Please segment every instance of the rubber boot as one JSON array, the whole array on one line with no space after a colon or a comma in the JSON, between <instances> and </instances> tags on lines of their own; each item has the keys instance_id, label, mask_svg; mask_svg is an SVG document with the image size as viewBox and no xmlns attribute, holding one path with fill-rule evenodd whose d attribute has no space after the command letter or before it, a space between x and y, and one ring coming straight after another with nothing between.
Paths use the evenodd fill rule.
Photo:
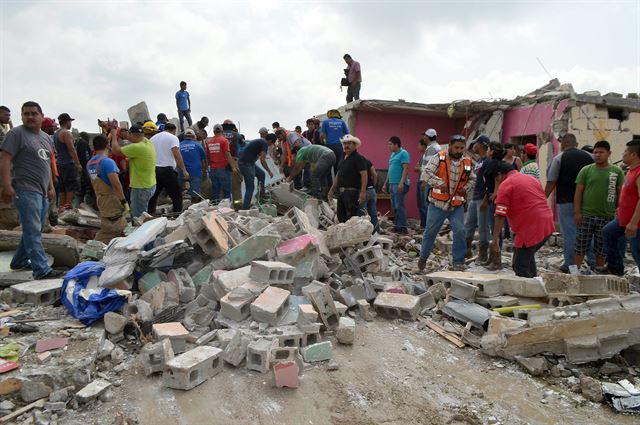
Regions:
<instances>
[{"instance_id":1,"label":"rubber boot","mask_svg":"<svg viewBox=\"0 0 640 425\"><path fill-rule=\"evenodd\" d=\"M502 268L501 251L495 252L496 251L491 251L489 257L489 261L487 265L485 266L487 270L494 271L501 270Z\"/></svg>"},{"instance_id":2,"label":"rubber boot","mask_svg":"<svg viewBox=\"0 0 640 425\"><path fill-rule=\"evenodd\" d=\"M464 259L468 259L471 258L473 256L472 251L472 244L473 238L467 238L466 241L467 250L466 250Z\"/></svg>"},{"instance_id":3,"label":"rubber boot","mask_svg":"<svg viewBox=\"0 0 640 425\"><path fill-rule=\"evenodd\" d=\"M480 246L478 256L476 260L476 264L482 266L487 265L489 259L488 252L488 246Z\"/></svg>"}]
</instances>

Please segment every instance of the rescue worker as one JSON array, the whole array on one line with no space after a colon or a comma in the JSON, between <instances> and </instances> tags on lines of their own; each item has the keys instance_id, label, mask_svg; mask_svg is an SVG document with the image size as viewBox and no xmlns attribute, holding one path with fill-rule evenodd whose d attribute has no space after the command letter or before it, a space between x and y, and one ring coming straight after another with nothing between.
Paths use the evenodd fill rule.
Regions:
<instances>
[{"instance_id":1,"label":"rescue worker","mask_svg":"<svg viewBox=\"0 0 640 425\"><path fill-rule=\"evenodd\" d=\"M222 127L223 131L222 135L229 141L229 149L234 162L237 164L240 155L246 146L246 144L243 138L239 133L236 126L232 120L228 119L223 121ZM242 184L243 178L241 173L231 173L231 191L234 209L238 210L242 207L243 201L241 186Z\"/></svg>"},{"instance_id":2,"label":"rescue worker","mask_svg":"<svg viewBox=\"0 0 640 425\"><path fill-rule=\"evenodd\" d=\"M96 200L99 210L101 226L95 237L95 239L107 244L114 238L123 235L123 231L127 225L126 216L130 214L130 209L123 192L119 177L119 170L115 162L107 156L108 139L102 134L96 136L93 140L95 154L88 162L86 168L96 195Z\"/></svg>"},{"instance_id":3,"label":"rescue worker","mask_svg":"<svg viewBox=\"0 0 640 425\"><path fill-rule=\"evenodd\" d=\"M329 188L328 181L332 168L336 160L335 155L332 150L325 146L321 145L310 145L301 147L297 152L295 164L286 180L287 182L294 181L299 174L309 165L313 170L311 177L312 187L310 195L320 199L325 199Z\"/></svg>"},{"instance_id":4,"label":"rescue worker","mask_svg":"<svg viewBox=\"0 0 640 425\"><path fill-rule=\"evenodd\" d=\"M466 146L465 138L461 135L453 135L450 140L448 151L443 150L431 158L425 167L423 179L431 189L429 195L429 205L427 221L423 237L418 266L419 270L424 270L435 240L445 220L448 219L453 235L453 259L452 270L461 271L465 269L464 260L466 248L464 221L464 206L467 196L467 189L475 177L473 170L471 159L463 156Z\"/></svg>"}]
</instances>

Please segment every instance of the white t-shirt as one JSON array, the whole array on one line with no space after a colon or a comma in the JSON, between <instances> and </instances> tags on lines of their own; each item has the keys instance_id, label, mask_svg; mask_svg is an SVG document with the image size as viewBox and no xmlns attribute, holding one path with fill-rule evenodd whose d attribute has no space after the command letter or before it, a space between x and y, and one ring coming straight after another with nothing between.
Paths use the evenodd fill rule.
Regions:
<instances>
[{"instance_id":1,"label":"white t-shirt","mask_svg":"<svg viewBox=\"0 0 640 425\"><path fill-rule=\"evenodd\" d=\"M176 162L171 149L175 147L179 149L180 145L179 139L174 135L166 131L164 131L153 136L150 140L154 145L156 152L156 167L171 167L176 168Z\"/></svg>"}]
</instances>

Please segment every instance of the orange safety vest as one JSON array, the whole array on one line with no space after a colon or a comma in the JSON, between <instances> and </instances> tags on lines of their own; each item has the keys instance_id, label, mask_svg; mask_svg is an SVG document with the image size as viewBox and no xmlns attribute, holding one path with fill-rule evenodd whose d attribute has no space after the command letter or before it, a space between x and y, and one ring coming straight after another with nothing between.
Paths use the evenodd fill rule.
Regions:
<instances>
[{"instance_id":1,"label":"orange safety vest","mask_svg":"<svg viewBox=\"0 0 640 425\"><path fill-rule=\"evenodd\" d=\"M459 178L453 192L450 187L450 160L445 150L438 152L439 160L438 168L436 171L436 176L442 180L447 188L446 193L435 187L431 189L431 197L436 200L446 202L450 200L453 207L461 206L465 201L464 197L457 194L458 190L464 187L469 180L472 170L472 164L469 158L463 157L460 162Z\"/></svg>"}]
</instances>

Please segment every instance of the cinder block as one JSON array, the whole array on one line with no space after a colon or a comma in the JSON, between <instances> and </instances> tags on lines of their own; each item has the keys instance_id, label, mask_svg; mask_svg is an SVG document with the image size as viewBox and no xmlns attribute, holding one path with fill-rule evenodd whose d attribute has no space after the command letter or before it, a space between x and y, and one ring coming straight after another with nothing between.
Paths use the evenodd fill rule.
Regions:
<instances>
[{"instance_id":1,"label":"cinder block","mask_svg":"<svg viewBox=\"0 0 640 425\"><path fill-rule=\"evenodd\" d=\"M474 300L479 289L475 286L458 280L451 280L450 285L448 289L448 295L451 297L463 300L470 301Z\"/></svg>"},{"instance_id":2,"label":"cinder block","mask_svg":"<svg viewBox=\"0 0 640 425\"><path fill-rule=\"evenodd\" d=\"M292 361L295 362L297 357L299 353L299 347L274 347L271 351L271 359L272 363L283 362L288 362Z\"/></svg>"},{"instance_id":3,"label":"cinder block","mask_svg":"<svg viewBox=\"0 0 640 425\"><path fill-rule=\"evenodd\" d=\"M243 335L241 331L236 330L235 333L224 349L224 360L229 363L236 367L238 367L246 357L248 344L250 343L249 338Z\"/></svg>"},{"instance_id":4,"label":"cinder block","mask_svg":"<svg viewBox=\"0 0 640 425\"><path fill-rule=\"evenodd\" d=\"M360 317L366 321L372 321L373 319L373 314L371 310L371 307L368 301L363 299L359 299L361 300L358 300L358 311L360 315Z\"/></svg>"},{"instance_id":5,"label":"cinder block","mask_svg":"<svg viewBox=\"0 0 640 425\"><path fill-rule=\"evenodd\" d=\"M212 276L212 284L216 299L219 300L225 295L233 289L240 286L250 280L249 276L250 272L251 266L246 266L230 271L215 271Z\"/></svg>"},{"instance_id":6,"label":"cinder block","mask_svg":"<svg viewBox=\"0 0 640 425\"><path fill-rule=\"evenodd\" d=\"M238 268L250 264L251 261L266 257L268 253L274 251L282 238L279 236L269 234L265 235L255 235L246 239L225 254L225 258L231 268Z\"/></svg>"},{"instance_id":7,"label":"cinder block","mask_svg":"<svg viewBox=\"0 0 640 425\"><path fill-rule=\"evenodd\" d=\"M341 316L345 315L347 310L347 306L343 304L338 301L334 301L335 306L338 313Z\"/></svg>"},{"instance_id":8,"label":"cinder block","mask_svg":"<svg viewBox=\"0 0 640 425\"><path fill-rule=\"evenodd\" d=\"M296 265L302 262L307 261L319 256L320 250L317 237L315 235L305 234L283 242L276 247L276 254L279 261L292 265Z\"/></svg>"},{"instance_id":9,"label":"cinder block","mask_svg":"<svg viewBox=\"0 0 640 425\"><path fill-rule=\"evenodd\" d=\"M303 334L301 341L301 346L305 346L317 343L321 341L320 327L320 323L310 323L308 324L298 325L298 328Z\"/></svg>"},{"instance_id":10,"label":"cinder block","mask_svg":"<svg viewBox=\"0 0 640 425\"><path fill-rule=\"evenodd\" d=\"M254 320L276 326L287 311L289 307L289 298L290 292L286 290L274 287L268 287L250 306L251 315Z\"/></svg>"},{"instance_id":11,"label":"cinder block","mask_svg":"<svg viewBox=\"0 0 640 425\"><path fill-rule=\"evenodd\" d=\"M311 304L300 304L298 307L298 317L297 324L304 324L313 323L317 322L318 318L318 314Z\"/></svg>"},{"instance_id":12,"label":"cinder block","mask_svg":"<svg viewBox=\"0 0 640 425\"><path fill-rule=\"evenodd\" d=\"M174 354L183 353L186 349L186 339L188 335L188 332L180 322L172 322L168 323L161 323L153 324L152 328L155 341L160 341L164 339L170 339Z\"/></svg>"},{"instance_id":13,"label":"cinder block","mask_svg":"<svg viewBox=\"0 0 640 425\"><path fill-rule=\"evenodd\" d=\"M374 309L379 314L393 319L398 318L406 320L416 320L420 307L420 297L404 294L400 294L383 292L378 294L378 296L374 302Z\"/></svg>"},{"instance_id":14,"label":"cinder block","mask_svg":"<svg viewBox=\"0 0 640 425\"><path fill-rule=\"evenodd\" d=\"M266 339L260 339L250 343L247 348L247 361L246 365L247 369L254 370L263 373L268 372L271 364L271 351L278 346L278 342L276 339L272 340Z\"/></svg>"},{"instance_id":15,"label":"cinder block","mask_svg":"<svg viewBox=\"0 0 640 425\"><path fill-rule=\"evenodd\" d=\"M163 375L165 385L170 388L188 390L193 388L219 373L222 369L222 361L221 356L222 352L219 348L207 346L201 346L193 349L170 360L166 364L167 370Z\"/></svg>"},{"instance_id":16,"label":"cinder block","mask_svg":"<svg viewBox=\"0 0 640 425\"><path fill-rule=\"evenodd\" d=\"M339 343L344 344L353 344L355 339L355 322L353 319L345 317L341 317L339 323L338 329L336 331L336 337Z\"/></svg>"},{"instance_id":17,"label":"cinder block","mask_svg":"<svg viewBox=\"0 0 640 425\"><path fill-rule=\"evenodd\" d=\"M284 216L291 220L296 232L296 235L300 235L311 232L313 228L306 213L299 209L293 206Z\"/></svg>"},{"instance_id":18,"label":"cinder block","mask_svg":"<svg viewBox=\"0 0 640 425\"><path fill-rule=\"evenodd\" d=\"M332 359L332 345L330 341L326 341L316 344L310 345L302 349L302 353L305 361L310 363L311 362L316 362L328 360Z\"/></svg>"},{"instance_id":19,"label":"cinder block","mask_svg":"<svg viewBox=\"0 0 640 425\"><path fill-rule=\"evenodd\" d=\"M299 374L300 370L296 362L281 362L276 364L275 364L273 369L275 386L281 388L281 387L296 388L299 386Z\"/></svg>"},{"instance_id":20,"label":"cinder block","mask_svg":"<svg viewBox=\"0 0 640 425\"><path fill-rule=\"evenodd\" d=\"M382 261L384 256L381 246L376 245L359 250L354 254L353 258L357 266L363 271L368 266L374 263L378 263Z\"/></svg>"},{"instance_id":21,"label":"cinder block","mask_svg":"<svg viewBox=\"0 0 640 425\"><path fill-rule=\"evenodd\" d=\"M566 356L569 361L576 364L581 364L600 359L599 344L597 336L590 335L587 336L572 338L566 340Z\"/></svg>"},{"instance_id":22,"label":"cinder block","mask_svg":"<svg viewBox=\"0 0 640 425\"><path fill-rule=\"evenodd\" d=\"M174 358L174 353L171 344L171 342L168 338L156 343L148 343L141 349L140 358L144 368L145 376L148 376L154 373L164 371L166 366L166 362Z\"/></svg>"},{"instance_id":23,"label":"cinder block","mask_svg":"<svg viewBox=\"0 0 640 425\"><path fill-rule=\"evenodd\" d=\"M249 277L256 282L283 285L292 284L294 279L295 267L294 267L282 262L270 261L252 261Z\"/></svg>"},{"instance_id":24,"label":"cinder block","mask_svg":"<svg viewBox=\"0 0 640 425\"><path fill-rule=\"evenodd\" d=\"M327 328L332 329L337 328L339 321L339 315L336 308L328 286L320 282L314 281L313 283L303 288L302 293L311 301L319 315L323 323Z\"/></svg>"},{"instance_id":25,"label":"cinder block","mask_svg":"<svg viewBox=\"0 0 640 425\"><path fill-rule=\"evenodd\" d=\"M620 302L617 298L611 298L595 299L586 301L586 305L590 310L593 315L594 315L614 310L622 309Z\"/></svg>"},{"instance_id":26,"label":"cinder block","mask_svg":"<svg viewBox=\"0 0 640 425\"><path fill-rule=\"evenodd\" d=\"M174 282L177 286L179 294L180 303L187 303L195 299L196 293L196 289L192 279L185 268L180 268L178 269L174 269L169 271L167 275L168 281Z\"/></svg>"},{"instance_id":27,"label":"cinder block","mask_svg":"<svg viewBox=\"0 0 640 425\"><path fill-rule=\"evenodd\" d=\"M63 279L47 279L45 280L39 280L20 283L11 286L12 296L12 302L19 304L48 305L53 304L60 299L61 289L63 283Z\"/></svg>"},{"instance_id":28,"label":"cinder block","mask_svg":"<svg viewBox=\"0 0 640 425\"><path fill-rule=\"evenodd\" d=\"M249 317L251 314L250 304L257 297L247 289L242 287L238 287L229 292L220 300L221 314L231 319L239 322Z\"/></svg>"},{"instance_id":29,"label":"cinder block","mask_svg":"<svg viewBox=\"0 0 640 425\"><path fill-rule=\"evenodd\" d=\"M276 336L279 342L279 346L284 347L299 347L302 345L302 341L304 334L297 326L293 325L286 326L281 326L277 328L279 332Z\"/></svg>"},{"instance_id":30,"label":"cinder block","mask_svg":"<svg viewBox=\"0 0 640 425\"><path fill-rule=\"evenodd\" d=\"M625 330L598 335L600 358L610 358L621 352L624 349L630 346L628 339L631 332Z\"/></svg>"},{"instance_id":31,"label":"cinder block","mask_svg":"<svg viewBox=\"0 0 640 425\"><path fill-rule=\"evenodd\" d=\"M116 335L122 333L125 327L127 322L127 318L117 313L113 312L107 312L103 318L105 329L109 334Z\"/></svg>"}]
</instances>

